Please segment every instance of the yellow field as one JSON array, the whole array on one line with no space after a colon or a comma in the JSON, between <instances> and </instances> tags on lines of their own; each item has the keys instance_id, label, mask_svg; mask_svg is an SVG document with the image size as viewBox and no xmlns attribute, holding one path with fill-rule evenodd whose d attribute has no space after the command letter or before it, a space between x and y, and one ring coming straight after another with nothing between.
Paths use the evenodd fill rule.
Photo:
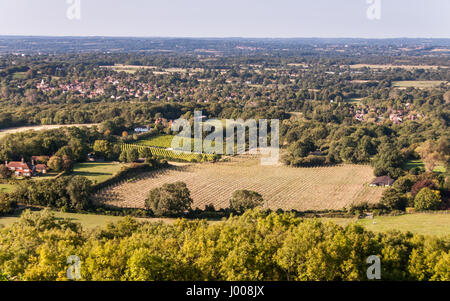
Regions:
<instances>
[{"instance_id":1,"label":"yellow field","mask_svg":"<svg viewBox=\"0 0 450 301\"><path fill-rule=\"evenodd\" d=\"M391 68L395 69L396 68L400 68L409 70L414 69L431 69L444 68L448 68L447 66L443 66L425 65L402 65L382 64L355 64L350 66L351 69L358 69L366 67L372 69L378 69L382 70Z\"/></svg>"},{"instance_id":2,"label":"yellow field","mask_svg":"<svg viewBox=\"0 0 450 301\"><path fill-rule=\"evenodd\" d=\"M431 88L436 87L443 83L445 83L445 81L395 81L394 83L393 81L393 86L402 89L400 88L405 88L412 87L420 89L427 88Z\"/></svg>"},{"instance_id":3,"label":"yellow field","mask_svg":"<svg viewBox=\"0 0 450 301\"><path fill-rule=\"evenodd\" d=\"M123 207L142 208L149 191L164 184L179 181L185 182L190 190L194 201L193 208L197 207L203 209L205 205L213 204L216 209L228 207L231 195L235 190L247 189L259 192L266 202L265 207L272 209L320 210L325 209L341 209L354 203L359 203L365 201L372 203L377 202L384 188L369 187L366 185L373 177L372 167L360 165L343 165L331 167L303 168L292 168L284 166L261 166L258 159L239 158L228 162L178 165L168 169L142 174L139 178L122 182L114 186L104 189L94 196L95 201L114 206Z\"/></svg>"}]
</instances>

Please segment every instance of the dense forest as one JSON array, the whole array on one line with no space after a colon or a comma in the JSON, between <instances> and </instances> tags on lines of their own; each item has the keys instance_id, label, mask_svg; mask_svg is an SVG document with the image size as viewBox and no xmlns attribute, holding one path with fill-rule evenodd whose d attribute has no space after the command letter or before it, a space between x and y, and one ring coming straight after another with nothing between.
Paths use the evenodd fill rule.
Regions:
<instances>
[{"instance_id":1,"label":"dense forest","mask_svg":"<svg viewBox=\"0 0 450 301\"><path fill-rule=\"evenodd\" d=\"M34 213L26 211L15 225L0 230L0 271L16 280L66 280L67 258L73 255L82 258L81 280L152 281L203 281L207 280L248 281L310 281L367 280L367 257L378 254L382 262L381 273L383 280L449 280L450 242L447 238L438 238L394 232L376 234L354 225L345 228L329 222L296 218L291 214L281 214L250 211L239 217L233 217L221 223L209 224L205 221L178 220L173 225L148 223L142 224L131 218L95 231L83 230L80 225L66 220L58 220L47 212Z\"/></svg>"}]
</instances>

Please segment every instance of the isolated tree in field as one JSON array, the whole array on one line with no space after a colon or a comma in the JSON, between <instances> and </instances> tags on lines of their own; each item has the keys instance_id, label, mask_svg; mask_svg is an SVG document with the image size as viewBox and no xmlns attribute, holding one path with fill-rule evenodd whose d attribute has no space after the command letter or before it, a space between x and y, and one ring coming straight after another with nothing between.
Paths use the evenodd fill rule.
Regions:
<instances>
[{"instance_id":1,"label":"isolated tree in field","mask_svg":"<svg viewBox=\"0 0 450 301\"><path fill-rule=\"evenodd\" d=\"M164 184L162 187L151 190L147 199L145 202L146 208L152 210L156 216L175 216L183 214L187 210L191 209L193 201L190 196L190 192L185 183L181 182L177 182L172 184Z\"/></svg>"},{"instance_id":2,"label":"isolated tree in field","mask_svg":"<svg viewBox=\"0 0 450 301\"><path fill-rule=\"evenodd\" d=\"M231 209L239 213L243 213L247 210L255 208L262 205L264 201L262 197L259 193L253 191L245 190L238 190L234 192L233 191L232 197L230 201L230 209Z\"/></svg>"},{"instance_id":3,"label":"isolated tree in field","mask_svg":"<svg viewBox=\"0 0 450 301\"><path fill-rule=\"evenodd\" d=\"M47 164L48 167L52 170L58 172L63 170L63 163L64 163L62 158L58 156L52 156L49 160Z\"/></svg>"},{"instance_id":4,"label":"isolated tree in field","mask_svg":"<svg viewBox=\"0 0 450 301\"><path fill-rule=\"evenodd\" d=\"M440 208L441 203L441 199L440 192L436 190L431 190L430 188L426 187L422 188L416 196L414 200L414 208L418 210L436 210Z\"/></svg>"}]
</instances>

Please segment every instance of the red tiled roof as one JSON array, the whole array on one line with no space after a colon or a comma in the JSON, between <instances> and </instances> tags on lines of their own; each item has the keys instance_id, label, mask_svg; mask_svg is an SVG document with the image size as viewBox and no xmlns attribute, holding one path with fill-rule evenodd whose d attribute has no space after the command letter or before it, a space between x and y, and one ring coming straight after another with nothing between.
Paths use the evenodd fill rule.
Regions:
<instances>
[{"instance_id":1,"label":"red tiled roof","mask_svg":"<svg viewBox=\"0 0 450 301\"><path fill-rule=\"evenodd\" d=\"M26 169L30 169L29 165L26 163L21 162L17 161L12 161L14 162L9 162L7 165L8 168L13 168L17 169L19 168Z\"/></svg>"},{"instance_id":2,"label":"red tiled roof","mask_svg":"<svg viewBox=\"0 0 450 301\"><path fill-rule=\"evenodd\" d=\"M36 165L35 166L36 170L46 170L47 168L48 167L44 164L38 164Z\"/></svg>"}]
</instances>

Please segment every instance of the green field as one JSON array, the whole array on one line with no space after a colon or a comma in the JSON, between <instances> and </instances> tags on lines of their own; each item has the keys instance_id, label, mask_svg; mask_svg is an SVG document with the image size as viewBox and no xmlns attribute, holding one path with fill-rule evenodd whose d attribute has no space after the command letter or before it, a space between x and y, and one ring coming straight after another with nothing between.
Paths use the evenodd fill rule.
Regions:
<instances>
[{"instance_id":1,"label":"green field","mask_svg":"<svg viewBox=\"0 0 450 301\"><path fill-rule=\"evenodd\" d=\"M354 223L364 226L368 230L376 232L382 232L390 230L398 230L404 232L411 231L409 232L426 235L435 235L439 236L450 235L450 214L440 213L418 213L414 214L407 214L399 216L377 216L372 219L357 219L335 218L326 218L326 220L330 220L338 224L343 226Z\"/></svg>"},{"instance_id":2,"label":"green field","mask_svg":"<svg viewBox=\"0 0 450 301\"><path fill-rule=\"evenodd\" d=\"M57 211L52 211L56 218L61 219L69 219L73 222L80 223L84 228L88 229L92 229L98 227L103 227L107 224L113 222L118 222L124 219L126 217L118 216L113 216L101 215L89 214L69 213L65 213ZM11 216L9 217L0 217L0 225L7 226L11 225L19 220L19 216ZM137 218L138 221L162 222L167 223L172 223L175 219L155 218Z\"/></svg>"},{"instance_id":3,"label":"green field","mask_svg":"<svg viewBox=\"0 0 450 301\"><path fill-rule=\"evenodd\" d=\"M86 177L95 183L99 183L104 181L108 179L115 173L119 171L123 165L118 163L104 162L90 162L86 163L79 163L75 164L74 169L73 175L78 175Z\"/></svg>"},{"instance_id":4,"label":"green field","mask_svg":"<svg viewBox=\"0 0 450 301\"><path fill-rule=\"evenodd\" d=\"M148 146L160 147L167 148L171 148L171 144L174 136L172 135L156 135L158 136L151 137L147 139L137 141L136 143Z\"/></svg>"},{"instance_id":5,"label":"green field","mask_svg":"<svg viewBox=\"0 0 450 301\"><path fill-rule=\"evenodd\" d=\"M419 159L420 160L411 160L406 163L404 167L404 169L409 170L413 168L418 167L422 170L425 170L425 166L423 162ZM433 170L435 172L445 173L446 171L445 167L441 165L437 165Z\"/></svg>"},{"instance_id":6,"label":"green field","mask_svg":"<svg viewBox=\"0 0 450 301\"><path fill-rule=\"evenodd\" d=\"M14 185L10 184L0 184L0 193L9 193L14 191L15 187Z\"/></svg>"},{"instance_id":7,"label":"green field","mask_svg":"<svg viewBox=\"0 0 450 301\"><path fill-rule=\"evenodd\" d=\"M412 87L417 88L430 88L438 86L442 83L445 83L445 81L396 81L394 82L393 83L393 87L402 88Z\"/></svg>"},{"instance_id":8,"label":"green field","mask_svg":"<svg viewBox=\"0 0 450 301\"><path fill-rule=\"evenodd\" d=\"M415 214L407 214L399 216L378 216L373 219L360 219L338 218L323 218L324 221L331 221L342 226L345 226L351 223L355 223L363 226L368 230L375 232L383 232L391 230L397 230L405 232L409 231L416 234L441 236L450 235L450 214L440 213L417 213ZM64 213L57 211L52 211L57 218L67 218L75 222L81 223L84 228L91 229L98 227L102 227L111 222L123 221L124 217L118 216L113 216L89 214L68 213ZM138 221L147 222L156 222L173 223L176 219L166 218L137 218ZM0 217L0 225L8 226L18 221L19 217L14 216L10 217ZM214 223L218 221L210 221Z\"/></svg>"}]
</instances>

